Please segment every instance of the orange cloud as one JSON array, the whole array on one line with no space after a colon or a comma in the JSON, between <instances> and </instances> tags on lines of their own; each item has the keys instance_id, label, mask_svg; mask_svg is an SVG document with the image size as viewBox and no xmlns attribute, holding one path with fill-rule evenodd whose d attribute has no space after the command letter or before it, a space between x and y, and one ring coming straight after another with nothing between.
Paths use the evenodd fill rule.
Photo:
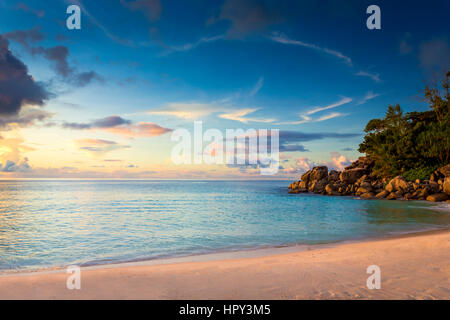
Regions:
<instances>
[{"instance_id":1,"label":"orange cloud","mask_svg":"<svg viewBox=\"0 0 450 320\"><path fill-rule=\"evenodd\" d=\"M150 137L159 136L172 131L172 129L165 128L158 125L154 123L146 122L139 122L141 123L122 126L118 126L109 128L104 128L102 130L115 134L124 136L128 138L143 137Z\"/></svg>"}]
</instances>

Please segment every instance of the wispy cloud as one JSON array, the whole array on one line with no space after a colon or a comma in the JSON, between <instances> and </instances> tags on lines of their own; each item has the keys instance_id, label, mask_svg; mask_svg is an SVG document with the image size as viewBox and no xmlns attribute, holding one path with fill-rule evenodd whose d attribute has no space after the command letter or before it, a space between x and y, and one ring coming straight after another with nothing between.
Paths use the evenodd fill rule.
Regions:
<instances>
[{"instance_id":1,"label":"wispy cloud","mask_svg":"<svg viewBox=\"0 0 450 320\"><path fill-rule=\"evenodd\" d=\"M347 114L336 112L331 113L323 115L317 118L310 117L311 115L327 110L332 109L351 102L354 99L346 97L343 97L342 99L334 103L327 106L321 107L316 107L306 112L299 115L301 120L286 122L278 123L281 125L297 125L314 122L319 122L329 120L338 117L346 116Z\"/></svg>"},{"instance_id":2,"label":"wispy cloud","mask_svg":"<svg viewBox=\"0 0 450 320\"><path fill-rule=\"evenodd\" d=\"M357 73L356 72L356 76L360 76L367 77L378 83L381 82L380 75L381 74L375 73L370 73L362 70Z\"/></svg>"},{"instance_id":3,"label":"wispy cloud","mask_svg":"<svg viewBox=\"0 0 450 320\"><path fill-rule=\"evenodd\" d=\"M178 52L185 52L193 49L203 44L210 43L226 38L225 37L224 35L216 35L218 36L208 37L203 37L198 40L194 42L188 43L182 45L176 46L172 46L165 44L164 43L164 47L166 47L166 50L162 53L159 55L161 56L165 56L171 54L169 53Z\"/></svg>"},{"instance_id":4,"label":"wispy cloud","mask_svg":"<svg viewBox=\"0 0 450 320\"><path fill-rule=\"evenodd\" d=\"M77 146L79 150L84 151L91 155L96 156L101 156L105 154L114 150L129 148L129 146L125 145L117 144L119 143L113 141L100 139L79 139L74 141L75 145Z\"/></svg>"},{"instance_id":5,"label":"wispy cloud","mask_svg":"<svg viewBox=\"0 0 450 320\"><path fill-rule=\"evenodd\" d=\"M154 115L167 116L171 116L179 118L186 120L195 120L203 118L215 113L222 111L223 109L221 106L215 103L207 103L185 102L178 103L171 103L167 105L163 108L158 110L151 110L146 112L147 114Z\"/></svg>"},{"instance_id":6,"label":"wispy cloud","mask_svg":"<svg viewBox=\"0 0 450 320\"><path fill-rule=\"evenodd\" d=\"M255 85L252 89L249 94L250 96L254 96L260 91L263 86L264 82L264 78L262 77L260 77Z\"/></svg>"},{"instance_id":7,"label":"wispy cloud","mask_svg":"<svg viewBox=\"0 0 450 320\"><path fill-rule=\"evenodd\" d=\"M111 32L90 13L82 3L80 0L65 0L66 4L68 5L72 5L74 4L79 6L84 15L85 15L90 19L92 23L102 30L106 36L115 42L121 45L133 47L136 45L131 41L130 40L121 38L117 36Z\"/></svg>"},{"instance_id":8,"label":"wispy cloud","mask_svg":"<svg viewBox=\"0 0 450 320\"><path fill-rule=\"evenodd\" d=\"M330 49L313 44L305 42L298 40L291 39L283 34L273 33L269 38L273 41L284 44L289 45L301 46L307 48L315 50L326 54L331 55L345 62L348 66L353 66L352 59L349 57L338 51Z\"/></svg>"},{"instance_id":9,"label":"wispy cloud","mask_svg":"<svg viewBox=\"0 0 450 320\"><path fill-rule=\"evenodd\" d=\"M343 97L342 99L337 102L327 106L321 107L316 107L313 109L307 112L306 111L306 115L310 115L326 110L332 109L340 106L351 102L352 100L352 98L347 97Z\"/></svg>"},{"instance_id":10,"label":"wispy cloud","mask_svg":"<svg viewBox=\"0 0 450 320\"><path fill-rule=\"evenodd\" d=\"M367 92L365 96L357 103L357 105L361 105L366 103L366 102L375 98L379 96L380 96L380 94L376 94L372 92L374 91L370 91L368 92Z\"/></svg>"},{"instance_id":11,"label":"wispy cloud","mask_svg":"<svg viewBox=\"0 0 450 320\"><path fill-rule=\"evenodd\" d=\"M275 121L275 119L252 118L246 118L247 115L255 112L260 109L254 108L247 108L249 109L244 109L236 110L232 112L220 114L219 117L223 119L238 121L244 123L253 122L266 123L270 123Z\"/></svg>"},{"instance_id":12,"label":"wispy cloud","mask_svg":"<svg viewBox=\"0 0 450 320\"><path fill-rule=\"evenodd\" d=\"M336 112L328 114L327 114L320 117L314 120L315 122L319 122L328 120L339 117L346 116L347 114Z\"/></svg>"}]
</instances>

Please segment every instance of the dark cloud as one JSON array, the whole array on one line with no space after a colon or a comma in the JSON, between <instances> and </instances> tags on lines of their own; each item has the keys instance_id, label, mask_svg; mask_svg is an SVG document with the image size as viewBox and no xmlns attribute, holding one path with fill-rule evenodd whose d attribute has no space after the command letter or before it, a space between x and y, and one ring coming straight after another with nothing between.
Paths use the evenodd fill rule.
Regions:
<instances>
[{"instance_id":1,"label":"dark cloud","mask_svg":"<svg viewBox=\"0 0 450 320\"><path fill-rule=\"evenodd\" d=\"M261 0L250 0L246 1L238 0L226 0L222 7L219 16L210 18L207 22L207 24L212 24L222 20L230 21L230 26L227 32L227 35L232 38L241 38L256 32L263 31L271 25L281 21L281 17L278 6L276 4Z\"/></svg>"},{"instance_id":2,"label":"dark cloud","mask_svg":"<svg viewBox=\"0 0 450 320\"><path fill-rule=\"evenodd\" d=\"M105 81L104 78L94 71L88 71L90 72L85 72L79 73L74 75L72 79L75 85L79 87L83 87L94 81L96 81L100 83L102 83Z\"/></svg>"},{"instance_id":3,"label":"dark cloud","mask_svg":"<svg viewBox=\"0 0 450 320\"><path fill-rule=\"evenodd\" d=\"M8 39L11 40L15 41L28 48L31 43L33 43L42 41L46 38L45 37L41 32L41 28L37 26L33 28L26 30L17 30L10 32L4 34L3 36Z\"/></svg>"},{"instance_id":4,"label":"dark cloud","mask_svg":"<svg viewBox=\"0 0 450 320\"><path fill-rule=\"evenodd\" d=\"M6 161L5 165L0 164L0 171L3 172L21 172L28 171L31 169L28 163L28 159L27 158L23 158L25 159L21 162L19 164L9 160L7 161Z\"/></svg>"},{"instance_id":5,"label":"dark cloud","mask_svg":"<svg viewBox=\"0 0 450 320\"><path fill-rule=\"evenodd\" d=\"M328 138L344 139L351 138L359 137L361 134L347 133L342 134L338 133L306 133L298 131L286 131L282 130L279 135L280 137L280 141L289 142L303 142L307 141L320 140Z\"/></svg>"},{"instance_id":6,"label":"dark cloud","mask_svg":"<svg viewBox=\"0 0 450 320\"><path fill-rule=\"evenodd\" d=\"M92 155L103 155L107 153L115 150L131 148L127 145L121 145L114 141L99 139L81 139L79 140L75 140L75 144L78 146L79 150L85 151Z\"/></svg>"},{"instance_id":7,"label":"dark cloud","mask_svg":"<svg viewBox=\"0 0 450 320\"><path fill-rule=\"evenodd\" d=\"M119 116L111 116L96 120L89 123L62 123L63 128L80 130L93 129L103 130L114 134L124 136L128 138L145 137L150 137L159 136L172 131L172 129L162 127L157 124L148 122L142 122L135 124L132 121L124 119Z\"/></svg>"},{"instance_id":8,"label":"dark cloud","mask_svg":"<svg viewBox=\"0 0 450 320\"><path fill-rule=\"evenodd\" d=\"M343 148L342 151L353 151L353 148Z\"/></svg>"},{"instance_id":9,"label":"dark cloud","mask_svg":"<svg viewBox=\"0 0 450 320\"><path fill-rule=\"evenodd\" d=\"M96 120L90 123L64 123L63 126L64 128L75 129L85 129L106 128L110 128L122 125L132 124L130 120L123 119L122 117L118 116L110 116L100 119Z\"/></svg>"},{"instance_id":10,"label":"dark cloud","mask_svg":"<svg viewBox=\"0 0 450 320\"><path fill-rule=\"evenodd\" d=\"M43 18L45 15L45 11L41 9L42 10L32 8L22 2L21 2L17 5L17 9L26 12L28 12L40 18Z\"/></svg>"},{"instance_id":11,"label":"dark cloud","mask_svg":"<svg viewBox=\"0 0 450 320\"><path fill-rule=\"evenodd\" d=\"M354 134L350 133L346 134L334 133L306 133L298 131L283 131L283 130L279 132L279 148L280 152L305 152L309 151L300 143L305 142L327 139L345 139L359 137L361 134Z\"/></svg>"},{"instance_id":12,"label":"dark cloud","mask_svg":"<svg viewBox=\"0 0 450 320\"><path fill-rule=\"evenodd\" d=\"M146 17L151 21L155 21L160 19L162 10L162 5L160 0L135 0L133 1L121 0L122 5L128 9L132 11L139 11L143 12Z\"/></svg>"},{"instance_id":13,"label":"dark cloud","mask_svg":"<svg viewBox=\"0 0 450 320\"><path fill-rule=\"evenodd\" d=\"M66 46L60 45L48 48L41 46L31 46L36 42L44 40L45 36L40 31L40 27L36 27L28 30L16 30L5 34L4 37L19 43L31 54L35 56L42 56L54 66L56 73L60 76L67 82L77 87L83 87L94 81L104 82L104 78L94 71L80 72L74 67L69 64L70 49Z\"/></svg>"},{"instance_id":14,"label":"dark cloud","mask_svg":"<svg viewBox=\"0 0 450 320\"><path fill-rule=\"evenodd\" d=\"M57 46L49 48L45 48L41 46L37 47L31 49L31 53L34 55L41 55L48 60L53 63L56 69L57 73L64 77L68 77L73 73L73 69L70 67L68 62L69 50L66 46Z\"/></svg>"},{"instance_id":15,"label":"dark cloud","mask_svg":"<svg viewBox=\"0 0 450 320\"><path fill-rule=\"evenodd\" d=\"M279 151L282 152L307 152L310 150L308 150L302 145L297 143L291 144L283 143L279 145Z\"/></svg>"},{"instance_id":16,"label":"dark cloud","mask_svg":"<svg viewBox=\"0 0 450 320\"><path fill-rule=\"evenodd\" d=\"M43 122L48 119L52 117L53 114L44 110L36 108L28 108L20 110L22 111L19 114L5 115L0 116L0 128L4 130L8 130L10 125L14 124L20 127L27 127L33 125L37 121ZM45 125L48 126L48 124Z\"/></svg>"},{"instance_id":17,"label":"dark cloud","mask_svg":"<svg viewBox=\"0 0 450 320\"><path fill-rule=\"evenodd\" d=\"M46 90L43 85L35 81L32 76L28 74L28 69L26 65L12 54L9 48L9 43L7 39L0 35L0 115L14 115L18 114L22 107L27 104L39 106L42 106L49 96L49 94Z\"/></svg>"},{"instance_id":18,"label":"dark cloud","mask_svg":"<svg viewBox=\"0 0 450 320\"><path fill-rule=\"evenodd\" d=\"M419 49L419 58L421 66L427 70L446 71L450 68L450 47L446 40L433 40L428 42L422 43Z\"/></svg>"}]
</instances>

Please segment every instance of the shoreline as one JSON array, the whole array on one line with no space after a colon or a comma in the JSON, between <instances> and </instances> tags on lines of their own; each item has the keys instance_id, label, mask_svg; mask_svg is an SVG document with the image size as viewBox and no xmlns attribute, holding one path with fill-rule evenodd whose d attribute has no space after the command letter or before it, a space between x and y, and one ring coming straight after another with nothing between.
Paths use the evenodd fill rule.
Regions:
<instances>
[{"instance_id":1,"label":"shoreline","mask_svg":"<svg viewBox=\"0 0 450 320\"><path fill-rule=\"evenodd\" d=\"M124 267L153 266L214 261L241 259L261 258L279 255L296 253L338 247L343 245L364 243L416 237L450 232L450 226L445 226L440 228L432 227L426 229L407 231L398 231L379 236L342 240L332 242L312 244L294 244L254 247L244 249L240 248L235 250L229 249L203 253L153 258L146 258L103 263L87 263L77 265L83 270L114 269ZM0 279L5 277L14 276L23 276L65 273L69 265L66 266L46 267L31 269L16 269L0 270Z\"/></svg>"},{"instance_id":2,"label":"shoreline","mask_svg":"<svg viewBox=\"0 0 450 320\"><path fill-rule=\"evenodd\" d=\"M450 231L450 225L445 226L431 226L427 228L405 231L393 231L387 234L376 236L369 236L351 239L339 240L328 242L311 244L309 243L293 243L282 245L268 245L251 247L231 248L209 251L211 252L172 255L153 257L144 257L132 259L111 261L103 263L102 262L96 263L95 261L78 264L82 269L91 270L101 268L111 268L124 266L157 265L163 265L175 263L195 262L215 260L241 258L264 257L278 254L299 252L339 246L344 244L359 243L406 237L418 236L429 233ZM60 273L64 272L68 266L72 264L61 266L36 267L13 269L0 269L0 278L10 276L35 274ZM430 203L426 201L416 200L412 201L426 204L428 210L447 211L450 215L450 204L444 203ZM353 198L360 201L368 201L354 196L344 196ZM322 195L314 195L319 197Z\"/></svg>"},{"instance_id":3,"label":"shoreline","mask_svg":"<svg viewBox=\"0 0 450 320\"><path fill-rule=\"evenodd\" d=\"M350 243L341 243L337 245L291 252L278 251L270 255L250 257L232 257L201 261L181 261L164 264L151 264L147 262L124 264L105 265L82 268L82 290L68 290L65 285L68 275L62 270L0 276L0 299L194 299L269 299L450 299L450 228L441 230L435 230L381 239ZM367 273L366 268L371 265L380 265L382 277L382 290L368 290L366 286Z\"/></svg>"}]
</instances>

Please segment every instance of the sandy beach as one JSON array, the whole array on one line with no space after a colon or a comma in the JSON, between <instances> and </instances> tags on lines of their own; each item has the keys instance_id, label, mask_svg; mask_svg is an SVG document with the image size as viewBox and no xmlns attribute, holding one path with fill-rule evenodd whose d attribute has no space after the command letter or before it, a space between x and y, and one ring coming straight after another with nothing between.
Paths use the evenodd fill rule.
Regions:
<instances>
[{"instance_id":1,"label":"sandy beach","mask_svg":"<svg viewBox=\"0 0 450 320\"><path fill-rule=\"evenodd\" d=\"M81 290L67 290L66 285L67 274L63 271L25 273L4 275L0 275L0 299L450 299L450 230L403 236L390 239L341 244L331 247L322 248L310 247L303 251L278 254L275 248L274 254L266 256L164 264L146 263L90 267L82 269ZM366 270L369 265L378 265L381 269L381 290L369 290L366 285L367 277Z\"/></svg>"}]
</instances>

